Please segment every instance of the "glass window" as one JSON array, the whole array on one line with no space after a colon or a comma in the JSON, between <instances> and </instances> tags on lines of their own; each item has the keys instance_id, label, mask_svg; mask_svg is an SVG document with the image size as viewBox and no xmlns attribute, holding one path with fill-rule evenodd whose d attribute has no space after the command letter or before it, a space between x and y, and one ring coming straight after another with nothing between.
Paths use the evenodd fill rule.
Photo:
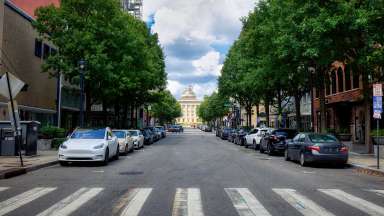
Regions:
<instances>
[{"instance_id":1,"label":"glass window","mask_svg":"<svg viewBox=\"0 0 384 216\"><path fill-rule=\"evenodd\" d=\"M341 67L339 67L337 71L338 83L338 92L343 92L344 90L344 84L343 71Z\"/></svg>"},{"instance_id":2,"label":"glass window","mask_svg":"<svg viewBox=\"0 0 384 216\"><path fill-rule=\"evenodd\" d=\"M351 73L350 66L348 65L346 65L344 70L345 76L345 90L347 91L351 89Z\"/></svg>"},{"instance_id":3,"label":"glass window","mask_svg":"<svg viewBox=\"0 0 384 216\"><path fill-rule=\"evenodd\" d=\"M332 90L331 94L335 94L337 93L336 84L336 73L337 72L333 71L331 73L331 84Z\"/></svg>"},{"instance_id":4,"label":"glass window","mask_svg":"<svg viewBox=\"0 0 384 216\"><path fill-rule=\"evenodd\" d=\"M299 142L304 142L305 140L305 134L300 134L299 138Z\"/></svg>"},{"instance_id":5,"label":"glass window","mask_svg":"<svg viewBox=\"0 0 384 216\"><path fill-rule=\"evenodd\" d=\"M332 135L328 134L313 134L309 135L309 138L312 142L317 143L333 143L338 141L337 138Z\"/></svg>"},{"instance_id":6,"label":"glass window","mask_svg":"<svg viewBox=\"0 0 384 216\"><path fill-rule=\"evenodd\" d=\"M78 130L74 132L71 136L71 139L104 139L105 137L105 129L98 129L94 130Z\"/></svg>"},{"instance_id":7,"label":"glass window","mask_svg":"<svg viewBox=\"0 0 384 216\"><path fill-rule=\"evenodd\" d=\"M293 141L297 142L298 141L301 134L297 134L293 139Z\"/></svg>"},{"instance_id":8,"label":"glass window","mask_svg":"<svg viewBox=\"0 0 384 216\"><path fill-rule=\"evenodd\" d=\"M125 138L125 132L123 131L113 131L114 135L118 138Z\"/></svg>"},{"instance_id":9,"label":"glass window","mask_svg":"<svg viewBox=\"0 0 384 216\"><path fill-rule=\"evenodd\" d=\"M49 57L50 53L50 49L49 45L45 44L44 43L43 50L43 58L45 59Z\"/></svg>"},{"instance_id":10,"label":"glass window","mask_svg":"<svg viewBox=\"0 0 384 216\"><path fill-rule=\"evenodd\" d=\"M358 73L356 72L352 72L353 74L353 86L354 90L356 88L360 88L360 82L359 77L360 77Z\"/></svg>"},{"instance_id":11,"label":"glass window","mask_svg":"<svg viewBox=\"0 0 384 216\"><path fill-rule=\"evenodd\" d=\"M42 41L38 39L35 39L35 56L41 58L42 56Z\"/></svg>"}]
</instances>

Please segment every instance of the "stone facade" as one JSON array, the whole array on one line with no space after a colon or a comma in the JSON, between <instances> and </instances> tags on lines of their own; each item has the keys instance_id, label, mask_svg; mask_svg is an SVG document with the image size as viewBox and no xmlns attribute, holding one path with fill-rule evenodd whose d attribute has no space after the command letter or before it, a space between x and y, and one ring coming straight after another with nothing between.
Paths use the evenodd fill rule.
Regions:
<instances>
[{"instance_id":1,"label":"stone facade","mask_svg":"<svg viewBox=\"0 0 384 216\"><path fill-rule=\"evenodd\" d=\"M182 110L182 117L181 117L177 119L177 123L183 125L193 127L191 126L195 126L200 123L201 123L197 115L197 109L201 102L202 101L198 100L191 86L184 90L180 100L178 102L180 103Z\"/></svg>"}]
</instances>

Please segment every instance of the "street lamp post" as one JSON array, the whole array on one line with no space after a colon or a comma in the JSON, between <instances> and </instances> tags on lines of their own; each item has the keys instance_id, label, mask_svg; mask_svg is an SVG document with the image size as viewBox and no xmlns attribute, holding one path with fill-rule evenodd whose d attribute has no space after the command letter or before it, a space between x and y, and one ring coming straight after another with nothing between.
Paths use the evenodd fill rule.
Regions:
<instances>
[{"instance_id":1,"label":"street lamp post","mask_svg":"<svg viewBox=\"0 0 384 216\"><path fill-rule=\"evenodd\" d=\"M80 77L80 90L81 88L80 97L80 127L83 128L84 126L84 73L86 62L85 60L81 60L79 61Z\"/></svg>"}]
</instances>

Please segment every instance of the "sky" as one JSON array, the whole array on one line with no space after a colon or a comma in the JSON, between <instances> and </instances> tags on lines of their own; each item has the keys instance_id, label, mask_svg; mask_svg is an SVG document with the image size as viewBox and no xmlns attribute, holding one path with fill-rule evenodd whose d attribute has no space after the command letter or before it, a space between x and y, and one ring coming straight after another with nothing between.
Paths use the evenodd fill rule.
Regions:
<instances>
[{"instance_id":1,"label":"sky","mask_svg":"<svg viewBox=\"0 0 384 216\"><path fill-rule=\"evenodd\" d=\"M168 74L168 83L167 87L177 99L178 99L185 88L191 85L199 99L202 99L204 95L210 95L213 91L217 90L217 78L220 74L223 63L228 50L241 31L242 24L240 18L246 16L253 8L255 4L255 0L144 0L144 19L147 21L153 17L154 23L152 27L152 31L158 33L160 43L163 48L166 58L166 71Z\"/></svg>"}]
</instances>

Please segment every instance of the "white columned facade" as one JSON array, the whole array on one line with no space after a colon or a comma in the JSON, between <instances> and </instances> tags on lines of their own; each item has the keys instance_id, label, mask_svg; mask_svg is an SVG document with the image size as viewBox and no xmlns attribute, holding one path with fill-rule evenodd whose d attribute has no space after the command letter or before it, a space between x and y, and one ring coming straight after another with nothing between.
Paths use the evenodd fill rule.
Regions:
<instances>
[{"instance_id":1,"label":"white columned facade","mask_svg":"<svg viewBox=\"0 0 384 216\"><path fill-rule=\"evenodd\" d=\"M181 117L177 119L177 123L180 124L191 127L201 123L197 115L197 111L198 107L201 103L197 98L191 86L190 86L186 89L185 89L182 95L180 100L178 102L180 103L182 111L182 115Z\"/></svg>"}]
</instances>

